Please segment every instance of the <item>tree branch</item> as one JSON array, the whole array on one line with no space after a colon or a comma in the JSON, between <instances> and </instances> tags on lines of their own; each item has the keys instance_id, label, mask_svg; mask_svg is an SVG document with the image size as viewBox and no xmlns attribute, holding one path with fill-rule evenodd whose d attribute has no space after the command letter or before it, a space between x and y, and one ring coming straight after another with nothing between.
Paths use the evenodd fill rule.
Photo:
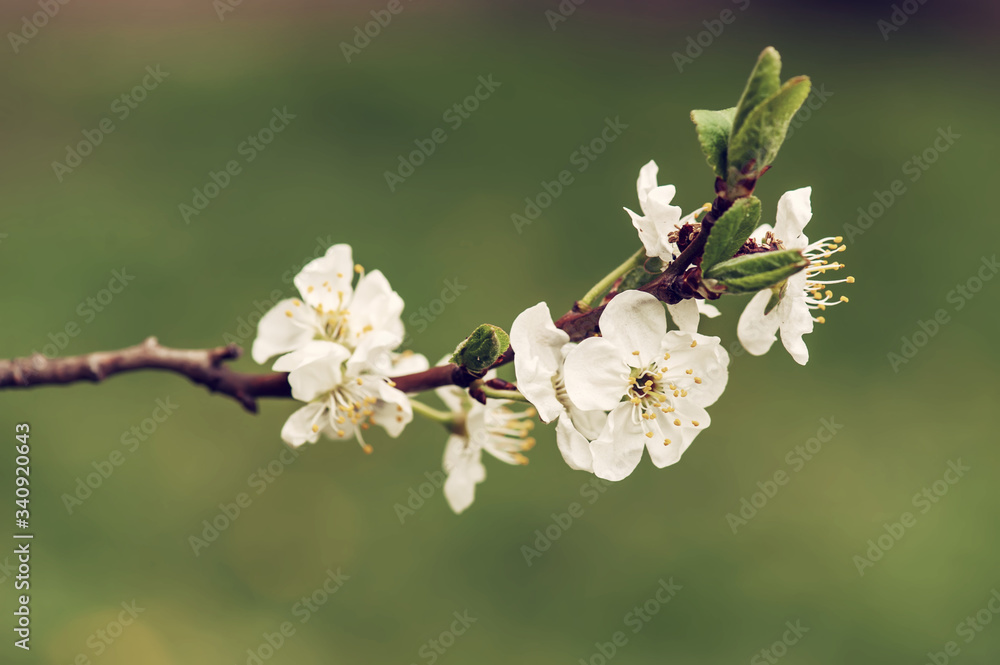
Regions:
<instances>
[{"instance_id":1,"label":"tree branch","mask_svg":"<svg viewBox=\"0 0 1000 665\"><path fill-rule=\"evenodd\" d=\"M212 392L217 392L231 397L252 413L257 413L257 397L292 397L285 373L253 374L235 372L224 366L222 362L240 357L242 351L236 344L205 350L174 349L161 346L155 337L150 337L139 345L116 351L98 352L70 357L50 359L37 353L29 358L0 361L0 389L11 387L29 388L34 386L68 384L82 381L99 382L116 374L149 369L169 371L186 376L194 383L204 385Z\"/></svg>"}]
</instances>

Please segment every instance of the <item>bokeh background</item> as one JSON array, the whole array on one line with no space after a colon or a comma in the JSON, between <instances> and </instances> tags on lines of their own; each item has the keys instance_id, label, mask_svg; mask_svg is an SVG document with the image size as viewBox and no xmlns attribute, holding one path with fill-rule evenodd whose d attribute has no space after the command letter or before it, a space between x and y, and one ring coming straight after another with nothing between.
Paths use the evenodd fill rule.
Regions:
<instances>
[{"instance_id":1,"label":"bokeh background","mask_svg":"<svg viewBox=\"0 0 1000 665\"><path fill-rule=\"evenodd\" d=\"M634 206L637 169L655 158L686 211L710 199L713 180L696 143L688 111L734 105L757 52L769 44L782 51L785 77L805 72L829 96L803 117L757 190L769 218L784 190L813 185L812 235L848 236L851 303L827 312L828 323L807 338L813 359L799 368L777 344L766 358L734 355L729 390L712 410L713 424L676 466L659 471L646 461L629 479L598 494L563 463L546 428L524 469L487 460L489 477L468 513L455 517L438 489L411 515L398 511L440 465L445 435L436 424L416 421L399 441L373 436L374 455L329 442L309 448L262 489L258 472L283 454L279 430L294 403L266 400L258 417L175 376L149 372L89 385L0 393L1 468L12 523L13 424L32 426L33 640L30 654L3 644L3 663L204 664L266 663L602 663L597 645L625 633L615 663L790 662L924 663L954 640L960 663L994 663L1000 650L1000 622L956 632L998 589L998 280L986 281L972 298L948 298L996 252L1000 236L990 200L997 142L996 5L929 0L884 39L893 3L689 2L585 2L553 30L546 15L559 3L411 2L349 63L340 47L387 2L269 3L246 0L220 15L219 3L71 2L15 52L9 35L1 49L0 357L24 356L62 339L61 355L123 347L154 333L167 345L192 348L253 341L246 323L273 297L291 294L294 271L330 243L351 242L362 265L381 268L406 301L412 347L436 360L481 321L508 326L519 311L544 299L559 313L638 244L622 206ZM446 127L447 141L392 193L383 175L437 127ZM510 218L565 168L576 178L539 218L519 233ZM188 224L178 207L234 158L244 170ZM253 503L197 557L189 540L243 491ZM107 117L116 128L70 173L58 179L52 166ZM441 115L491 74L502 85L456 130ZM617 117L629 128L582 172L571 164L572 154ZM736 534L727 518L780 470L791 478ZM249 164L238 147L285 107L296 118ZM584 511L530 567L522 551L576 501ZM863 576L856 561L906 511L917 521ZM68 508L64 497L117 450L125 460L83 503ZM170 74L123 120L115 100L142 81L147 65ZM923 513L913 499L958 460L971 470ZM338 569L350 579L304 622L295 605ZM903 365L887 360L942 308L950 319ZM671 579L683 588L636 632L629 614ZM732 298L703 330L732 344L742 301ZM805 465L786 457L817 434L824 418L843 426ZM146 440L127 444L122 437L152 415L159 399L178 407ZM2 7L3 33L20 31L39 5L14 1ZM430 645L465 611L478 620L441 655ZM913 161L949 129L958 136L914 182ZM897 179L906 190L864 229L857 219ZM89 306L118 270L135 278L99 312ZM145 611L108 644L122 604L134 602ZM765 654L791 621L809 629L796 644ZM289 620L296 630L273 654L261 645ZM3 569L3 614L12 622L13 580ZM702 34L701 52L679 68L674 58ZM465 287L453 305L434 305L449 283ZM727 8L736 19L715 36L706 29ZM59 338L69 322L80 334Z\"/></svg>"}]
</instances>

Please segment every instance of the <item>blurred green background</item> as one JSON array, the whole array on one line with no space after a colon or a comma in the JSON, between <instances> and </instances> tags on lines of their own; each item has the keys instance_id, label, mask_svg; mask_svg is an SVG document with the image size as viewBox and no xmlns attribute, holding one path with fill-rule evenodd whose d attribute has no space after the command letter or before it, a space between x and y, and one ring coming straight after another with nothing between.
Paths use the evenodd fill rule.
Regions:
<instances>
[{"instance_id":1,"label":"blurred green background","mask_svg":"<svg viewBox=\"0 0 1000 665\"><path fill-rule=\"evenodd\" d=\"M258 471L281 456L280 428L295 404L266 400L256 418L174 375L141 373L90 385L0 393L0 431L12 445L15 422L32 426L33 648L29 655L4 643L2 662L134 664L247 663L249 648L269 663L602 663L597 645L625 633L615 663L769 662L763 654L796 620L810 630L782 656L788 663L923 663L954 640L962 663L996 662L1000 625L986 625L968 644L955 626L983 608L998 587L997 310L1000 281L988 282L957 311L948 291L972 278L1000 240L990 202L997 141L996 9L987 3L926 3L886 40L876 22L891 19L890 2L803 6L791 3L585 3L552 31L545 13L558 3L410 3L348 64L340 47L386 3L238 5L220 21L211 2L69 4L25 44L0 58L3 81L0 231L0 358L39 352L71 322L80 327L61 355L122 347L155 333L166 345L196 348L252 339L241 324L277 291L291 295L290 275L327 244L351 242L358 262L382 270L406 301L412 347L435 360L483 320L508 326L519 311L543 299L558 314L638 245L622 206L634 207L639 166L653 158L686 212L712 197L712 178L696 143L688 111L734 105L757 52L770 43L782 52L785 76L806 73L831 95L799 125L757 190L769 218L785 190L813 185L812 235L847 235L851 303L827 312L828 322L807 339L813 359L799 368L777 344L767 357L734 356L728 392L712 410L713 424L676 466L658 471L646 459L631 478L598 494L581 490L590 477L565 467L547 427L524 469L487 459L488 477L469 512L455 517L438 491L402 523L396 512L440 465L445 435L436 424L416 421L398 441L373 436L374 455L329 442L307 448L260 492ZM446 142L392 194L383 175L437 127L447 127ZM576 179L536 222L517 232L510 217L566 168ZM233 158L244 170L188 225L178 208ZM197 557L188 541L242 491L253 503ZM108 117L116 128L60 183L51 164ZM781 469L792 478L735 535L726 518ZM572 153L618 116L629 128L581 174L571 163ZM862 576L854 560L908 510L917 523ZM529 567L521 551L575 501L585 512ZM897 372L886 358L944 308L951 320ZM125 461L71 514L62 498L116 450ZM491 74L502 85L456 130L441 115ZM912 499L958 460L972 469L923 515ZM284 107L296 117L251 163L238 148ZM112 105L157 65L170 75L123 119ZM339 568L350 579L303 623L294 606ZM674 58L728 7L736 18L679 72ZM636 633L628 615L671 579L683 589ZM903 168L949 128L960 136L915 182ZM906 191L859 236L847 228L898 178ZM844 427L804 466L785 457L815 434L826 417ZM145 441L125 445L123 435L152 415L160 398L178 407ZM733 298L703 330L732 344L742 301ZM449 629L457 610L478 620L440 656L427 643ZM135 279L98 313L87 305L122 268ZM432 320L410 318L435 301L451 279L468 288ZM99 636L132 600L145 611L109 645ZM26 2L3 7L5 31L17 31L38 5ZM296 630L273 655L259 646L289 620ZM13 445L0 458L4 488L12 488ZM12 622L13 580L3 573L4 615Z\"/></svg>"}]
</instances>

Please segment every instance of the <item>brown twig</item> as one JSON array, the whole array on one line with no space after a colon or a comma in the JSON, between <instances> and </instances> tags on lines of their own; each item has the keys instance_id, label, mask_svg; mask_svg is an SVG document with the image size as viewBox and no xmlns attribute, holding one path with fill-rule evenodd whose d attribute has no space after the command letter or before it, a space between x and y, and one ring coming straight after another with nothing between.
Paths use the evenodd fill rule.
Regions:
<instances>
[{"instance_id":1,"label":"brown twig","mask_svg":"<svg viewBox=\"0 0 1000 665\"><path fill-rule=\"evenodd\" d=\"M82 381L99 382L113 375L140 370L155 369L174 372L188 377L192 382L206 386L209 390L230 396L250 412L257 413L257 397L291 397L291 391L285 373L253 374L235 372L223 365L224 361L238 358L242 352L239 346L232 344L227 346L201 350L174 349L161 346L155 337L149 337L139 345L115 351L97 352L76 356L51 359L37 353L30 357L10 360L0 360L0 389L11 387L29 388L35 386L68 384Z\"/></svg>"}]
</instances>

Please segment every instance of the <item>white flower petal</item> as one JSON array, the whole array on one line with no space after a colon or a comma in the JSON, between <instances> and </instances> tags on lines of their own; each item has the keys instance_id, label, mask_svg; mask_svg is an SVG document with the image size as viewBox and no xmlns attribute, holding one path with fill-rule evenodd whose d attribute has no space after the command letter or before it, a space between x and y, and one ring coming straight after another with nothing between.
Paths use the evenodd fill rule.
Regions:
<instances>
[{"instance_id":1,"label":"white flower petal","mask_svg":"<svg viewBox=\"0 0 1000 665\"><path fill-rule=\"evenodd\" d=\"M384 330L378 330L365 335L361 340L347 363L347 375L356 376L362 373L372 373L384 376L390 375L393 371L393 363L394 359L392 350L399 346L402 340L398 335Z\"/></svg>"},{"instance_id":2,"label":"white flower petal","mask_svg":"<svg viewBox=\"0 0 1000 665\"><path fill-rule=\"evenodd\" d=\"M612 299L601 315L599 323L603 339L616 346L623 354L622 359L634 367L647 364L652 361L658 351L662 339L667 330L666 315L662 303L653 296L642 291L630 290L619 294ZM583 408L601 408L587 406L577 403Z\"/></svg>"},{"instance_id":3,"label":"white flower petal","mask_svg":"<svg viewBox=\"0 0 1000 665\"><path fill-rule=\"evenodd\" d=\"M258 325L258 331L252 347L252 356L255 362L263 365L271 357L296 350L314 338L319 330L319 322L315 311L310 307L304 305L294 299L287 299L279 302L263 316Z\"/></svg>"},{"instance_id":4,"label":"white flower petal","mask_svg":"<svg viewBox=\"0 0 1000 665\"><path fill-rule=\"evenodd\" d=\"M401 376L426 371L429 367L429 360L423 355L418 353L407 351L393 355L392 364L392 376Z\"/></svg>"},{"instance_id":5,"label":"white flower petal","mask_svg":"<svg viewBox=\"0 0 1000 665\"><path fill-rule=\"evenodd\" d=\"M783 345L797 363L804 366L807 362L809 357L808 349L802 337L812 332L814 327L812 315L806 300L806 277L804 272L800 272L788 280L785 297L776 310L781 319L780 334Z\"/></svg>"},{"instance_id":6,"label":"white flower petal","mask_svg":"<svg viewBox=\"0 0 1000 665\"><path fill-rule=\"evenodd\" d=\"M644 209L649 192L657 187L657 181L658 167L655 161L651 160L640 169L640 173L637 180L637 193L640 206Z\"/></svg>"},{"instance_id":7,"label":"white flower petal","mask_svg":"<svg viewBox=\"0 0 1000 665\"><path fill-rule=\"evenodd\" d=\"M671 204L676 192L674 185L665 185L651 190L648 194L645 203L642 208L646 216L662 221L670 223L670 230L674 230L673 225L678 224L683 214L680 207Z\"/></svg>"},{"instance_id":8,"label":"white flower petal","mask_svg":"<svg viewBox=\"0 0 1000 665\"><path fill-rule=\"evenodd\" d=\"M397 438L413 418L412 409L409 398L405 393L382 382L378 387L378 394L379 400L373 408L372 422L384 428L390 437Z\"/></svg>"},{"instance_id":9,"label":"white flower petal","mask_svg":"<svg viewBox=\"0 0 1000 665\"><path fill-rule=\"evenodd\" d=\"M593 337L585 340L570 351L566 358L564 373L567 393L572 402L581 409L606 411L615 407L624 395L628 386L629 370L617 346L603 338Z\"/></svg>"},{"instance_id":10,"label":"white flower petal","mask_svg":"<svg viewBox=\"0 0 1000 665\"><path fill-rule=\"evenodd\" d=\"M398 336L401 340L404 336L404 329L401 317L404 307L404 301L391 287L387 279L381 271L375 270L366 274L359 280L350 304L350 322L352 337L358 339L367 332L373 330L384 330Z\"/></svg>"},{"instance_id":11,"label":"white flower petal","mask_svg":"<svg viewBox=\"0 0 1000 665\"><path fill-rule=\"evenodd\" d=\"M591 441L598 437L603 429L607 419L607 413L602 410L582 410L576 407L575 404L570 403L568 410L568 416L571 420L575 429L576 429L586 438Z\"/></svg>"},{"instance_id":12,"label":"white flower petal","mask_svg":"<svg viewBox=\"0 0 1000 665\"><path fill-rule=\"evenodd\" d=\"M565 461L572 469L593 472L593 456L590 450L590 443L575 427L568 415L564 415L559 418L556 427L556 435L557 445Z\"/></svg>"},{"instance_id":13,"label":"white flower petal","mask_svg":"<svg viewBox=\"0 0 1000 665\"><path fill-rule=\"evenodd\" d=\"M307 442L315 443L320 435L320 427L318 423L325 409L324 405L318 401L306 405L297 410L288 418L281 431L281 437L285 442L294 447L298 447ZM313 426L317 426L315 432Z\"/></svg>"},{"instance_id":14,"label":"white flower petal","mask_svg":"<svg viewBox=\"0 0 1000 665\"><path fill-rule=\"evenodd\" d=\"M689 402L705 407L715 403L725 390L728 380L729 356L718 337L712 337L694 333L672 331L665 336L661 351L670 354L670 358L666 363L669 368L663 375L682 387L686 385L689 396L680 400L677 404ZM693 376L701 379L701 383L692 383Z\"/></svg>"},{"instance_id":15,"label":"white flower petal","mask_svg":"<svg viewBox=\"0 0 1000 665\"><path fill-rule=\"evenodd\" d=\"M481 461L481 451L477 448L468 445L468 441L463 437L451 434L446 445L444 457L444 467L447 477L443 489L446 498L453 511L457 514L462 512L474 502L476 484L485 480L486 475L485 468Z\"/></svg>"},{"instance_id":16,"label":"white flower petal","mask_svg":"<svg viewBox=\"0 0 1000 665\"><path fill-rule=\"evenodd\" d=\"M289 371L288 382L291 387L293 397L301 401L311 401L318 396L330 391L343 382L342 363L350 357L350 352L344 347L336 343L324 341L312 341L302 348L278 359L273 366L275 371Z\"/></svg>"},{"instance_id":17,"label":"white flower petal","mask_svg":"<svg viewBox=\"0 0 1000 665\"><path fill-rule=\"evenodd\" d=\"M675 325L679 330L689 332L697 332L700 319L700 314L698 304L704 301L693 299L685 299L674 305L668 304L666 307Z\"/></svg>"},{"instance_id":18,"label":"white flower petal","mask_svg":"<svg viewBox=\"0 0 1000 665\"><path fill-rule=\"evenodd\" d=\"M514 361L518 389L537 410L541 421L549 423L566 410L558 399L553 380L560 371L563 363L562 349L569 341L569 336L553 324L550 311L546 303L542 302L522 312L514 321L510 330L511 344L515 352Z\"/></svg>"},{"instance_id":19,"label":"white flower petal","mask_svg":"<svg viewBox=\"0 0 1000 665\"><path fill-rule=\"evenodd\" d=\"M667 238L669 230L665 233L660 233L665 224L658 224L654 218L639 215L627 208L623 209L628 213L642 243L647 257L656 257L668 262L672 257L675 247Z\"/></svg>"},{"instance_id":20,"label":"white flower petal","mask_svg":"<svg viewBox=\"0 0 1000 665\"><path fill-rule=\"evenodd\" d=\"M322 305L325 311L338 309L342 303L350 302L352 291L351 283L354 277L354 266L351 247L345 243L330 246L324 256L315 259L307 264L294 279L294 283L304 300L312 306Z\"/></svg>"},{"instance_id":21,"label":"white flower petal","mask_svg":"<svg viewBox=\"0 0 1000 665\"><path fill-rule=\"evenodd\" d=\"M765 316L764 311L772 294L770 290L765 290L755 294L742 313L738 323L737 332L738 339L747 351L753 355L763 355L768 351L775 340L780 324L780 320L777 307Z\"/></svg>"},{"instance_id":22,"label":"white flower petal","mask_svg":"<svg viewBox=\"0 0 1000 665\"><path fill-rule=\"evenodd\" d=\"M808 238L804 233L804 229L810 220L812 215L810 196L811 196L811 187L805 187L787 192L779 199L777 210L775 229L775 235L782 240L787 249L804 249L808 244Z\"/></svg>"},{"instance_id":23,"label":"white flower petal","mask_svg":"<svg viewBox=\"0 0 1000 665\"><path fill-rule=\"evenodd\" d=\"M625 478L637 467L641 459L646 440L637 418L633 419L633 405L626 403L620 405L610 413L607 423L600 436L591 445L594 464L594 473L604 480L617 481Z\"/></svg>"},{"instance_id":24,"label":"white flower petal","mask_svg":"<svg viewBox=\"0 0 1000 665\"><path fill-rule=\"evenodd\" d=\"M705 301L706 300L696 300L699 313L707 318L715 318L721 315L720 310L715 306Z\"/></svg>"},{"instance_id":25,"label":"white flower petal","mask_svg":"<svg viewBox=\"0 0 1000 665\"><path fill-rule=\"evenodd\" d=\"M311 340L292 352L284 355L276 360L272 366L273 371L290 372L327 356L342 356L346 353L348 358L351 352L341 345L333 342L322 340Z\"/></svg>"},{"instance_id":26,"label":"white flower petal","mask_svg":"<svg viewBox=\"0 0 1000 665\"><path fill-rule=\"evenodd\" d=\"M698 434L709 426L711 422L708 412L704 409L692 403L686 403L673 414L674 418L658 418L650 422L655 435L647 440L646 447L655 466L662 468L677 463ZM674 420L682 420L681 426L674 425ZM663 443L666 438L671 442L668 446ZM695 427L691 421L699 422L699 426Z\"/></svg>"}]
</instances>

